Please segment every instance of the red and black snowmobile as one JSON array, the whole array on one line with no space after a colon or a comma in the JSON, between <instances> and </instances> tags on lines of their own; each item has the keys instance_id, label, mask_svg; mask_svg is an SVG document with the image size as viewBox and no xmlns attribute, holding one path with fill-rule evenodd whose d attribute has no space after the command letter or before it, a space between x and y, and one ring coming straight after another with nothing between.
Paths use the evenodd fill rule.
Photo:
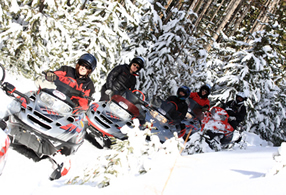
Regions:
<instances>
[{"instance_id":1,"label":"red and black snowmobile","mask_svg":"<svg viewBox=\"0 0 286 195\"><path fill-rule=\"evenodd\" d=\"M0 175L1 175L5 166L7 158L8 150L8 149L10 145L10 139L8 135L8 131L7 126L5 122L0 120ZM5 70L2 64L0 64L0 84L1 86L5 78Z\"/></svg>"},{"instance_id":2,"label":"red and black snowmobile","mask_svg":"<svg viewBox=\"0 0 286 195\"><path fill-rule=\"evenodd\" d=\"M67 173L70 167L70 162L67 156L74 154L84 141L86 126L84 122L85 112L79 108L71 101L70 97L73 95L80 95L78 91L59 81L58 79L54 82L47 81L44 76L38 78L35 83L39 90L29 92L24 94L15 89L15 88L12 84L5 82L1 85L1 89L5 91L7 95L13 98L13 100L9 107L6 119L9 132L8 134L13 145L25 146L33 151L36 155L30 157L38 159L49 157L56 166L56 168L50 178L51 180L59 178ZM62 162L58 162L59 158Z\"/></svg>"},{"instance_id":3,"label":"red and black snowmobile","mask_svg":"<svg viewBox=\"0 0 286 195\"><path fill-rule=\"evenodd\" d=\"M217 107L212 107L210 111L204 112L204 116L201 122L201 129L195 132L190 136L185 148L184 152L189 154L206 152L208 150L207 146L213 150L217 151L221 150L222 146L231 142L234 130L232 126L228 122L229 115L223 108Z\"/></svg>"},{"instance_id":4,"label":"red and black snowmobile","mask_svg":"<svg viewBox=\"0 0 286 195\"><path fill-rule=\"evenodd\" d=\"M148 104L144 102L145 96L141 91L137 90L131 91L127 89L125 91L119 92L114 92L109 101L102 101L96 102L91 104L90 108L86 111L86 117L88 124L87 134L96 141L99 147L109 147L113 142L113 138L122 140L127 139L127 135L121 132L121 128L125 125L132 127L134 118L138 118L143 111L141 107ZM142 93L143 99L142 101L137 95L136 92Z\"/></svg>"}]
</instances>

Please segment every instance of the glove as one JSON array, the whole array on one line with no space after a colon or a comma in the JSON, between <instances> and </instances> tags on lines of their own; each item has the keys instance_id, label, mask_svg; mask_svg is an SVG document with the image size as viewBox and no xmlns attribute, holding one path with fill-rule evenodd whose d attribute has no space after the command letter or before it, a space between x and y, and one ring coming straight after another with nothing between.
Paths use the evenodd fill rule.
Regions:
<instances>
[{"instance_id":1,"label":"glove","mask_svg":"<svg viewBox=\"0 0 286 195\"><path fill-rule=\"evenodd\" d=\"M49 71L49 72L46 73L46 80L51 81L49 82L53 82L57 79L57 75L54 73Z\"/></svg>"},{"instance_id":2,"label":"glove","mask_svg":"<svg viewBox=\"0 0 286 195\"><path fill-rule=\"evenodd\" d=\"M12 94L15 90L17 88L13 87L15 86L7 82L3 83L2 87L3 85L3 90L5 90L7 95L12 95Z\"/></svg>"},{"instance_id":3,"label":"glove","mask_svg":"<svg viewBox=\"0 0 286 195\"><path fill-rule=\"evenodd\" d=\"M111 95L112 91L113 90L107 89L105 92L106 95Z\"/></svg>"},{"instance_id":4,"label":"glove","mask_svg":"<svg viewBox=\"0 0 286 195\"><path fill-rule=\"evenodd\" d=\"M232 116L230 116L229 119L231 121L236 120L236 117Z\"/></svg>"},{"instance_id":5,"label":"glove","mask_svg":"<svg viewBox=\"0 0 286 195\"><path fill-rule=\"evenodd\" d=\"M202 112L204 112L208 110L210 108L208 107L210 106L206 105L202 107Z\"/></svg>"},{"instance_id":6,"label":"glove","mask_svg":"<svg viewBox=\"0 0 286 195\"><path fill-rule=\"evenodd\" d=\"M7 126L6 122L2 119L1 121L0 119L0 128L3 130L5 130Z\"/></svg>"}]
</instances>

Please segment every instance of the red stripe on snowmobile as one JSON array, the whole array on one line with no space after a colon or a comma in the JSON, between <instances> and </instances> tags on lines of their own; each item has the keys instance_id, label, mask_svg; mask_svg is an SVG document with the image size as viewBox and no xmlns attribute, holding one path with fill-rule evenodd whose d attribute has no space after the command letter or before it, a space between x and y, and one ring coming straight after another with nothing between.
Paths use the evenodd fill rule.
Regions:
<instances>
[{"instance_id":1,"label":"red stripe on snowmobile","mask_svg":"<svg viewBox=\"0 0 286 195\"><path fill-rule=\"evenodd\" d=\"M70 132L74 130L79 133L80 133L82 129L79 128L73 124L69 124L65 126L61 126L60 128Z\"/></svg>"},{"instance_id":2,"label":"red stripe on snowmobile","mask_svg":"<svg viewBox=\"0 0 286 195\"><path fill-rule=\"evenodd\" d=\"M22 105L25 109L27 107L26 100L24 97L18 96L17 97L21 102L21 107Z\"/></svg>"},{"instance_id":3,"label":"red stripe on snowmobile","mask_svg":"<svg viewBox=\"0 0 286 195\"><path fill-rule=\"evenodd\" d=\"M100 105L96 103L92 103L91 108L91 110L92 108L95 112L99 106Z\"/></svg>"},{"instance_id":4,"label":"red stripe on snowmobile","mask_svg":"<svg viewBox=\"0 0 286 195\"><path fill-rule=\"evenodd\" d=\"M69 163L68 167L65 166L62 171L61 174L61 176L65 176L69 171L71 167L71 160L69 160Z\"/></svg>"},{"instance_id":5,"label":"red stripe on snowmobile","mask_svg":"<svg viewBox=\"0 0 286 195\"><path fill-rule=\"evenodd\" d=\"M169 102L173 103L176 107L176 112L178 109L178 107L176 103L172 101Z\"/></svg>"},{"instance_id":6,"label":"red stripe on snowmobile","mask_svg":"<svg viewBox=\"0 0 286 195\"><path fill-rule=\"evenodd\" d=\"M119 103L121 101L125 103L128 107L128 109L127 110L134 115L134 117L140 116L139 115L139 109L133 104L129 101L123 97L119 95L113 95L111 99L112 100L115 102Z\"/></svg>"},{"instance_id":7,"label":"red stripe on snowmobile","mask_svg":"<svg viewBox=\"0 0 286 195\"><path fill-rule=\"evenodd\" d=\"M88 120L88 124L92 126L103 134L103 136L115 137L112 135L107 133L103 130L93 123L91 121L87 115L86 118Z\"/></svg>"},{"instance_id":8,"label":"red stripe on snowmobile","mask_svg":"<svg viewBox=\"0 0 286 195\"><path fill-rule=\"evenodd\" d=\"M10 144L10 140L8 136L7 137L5 140L5 145L1 148L0 153L0 157L4 156L6 153L8 149Z\"/></svg>"}]
</instances>

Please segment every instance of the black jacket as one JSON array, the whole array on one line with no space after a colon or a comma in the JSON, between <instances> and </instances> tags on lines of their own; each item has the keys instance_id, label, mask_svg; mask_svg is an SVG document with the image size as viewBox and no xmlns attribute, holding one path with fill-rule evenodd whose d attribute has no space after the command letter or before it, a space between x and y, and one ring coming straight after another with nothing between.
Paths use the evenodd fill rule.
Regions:
<instances>
[{"instance_id":1,"label":"black jacket","mask_svg":"<svg viewBox=\"0 0 286 195\"><path fill-rule=\"evenodd\" d=\"M124 91L126 87L127 88L133 90L134 90L136 82L136 76L139 76L136 74L131 74L130 71L130 66L126 64L122 65L119 65L113 68L109 74L108 74L106 82L102 87L101 92L101 100L108 100L109 98L105 93L106 90L109 89L113 91Z\"/></svg>"},{"instance_id":2,"label":"black jacket","mask_svg":"<svg viewBox=\"0 0 286 195\"><path fill-rule=\"evenodd\" d=\"M188 110L188 106L185 100L182 100L180 99L176 96L171 96L167 98L168 101L172 101L172 102L176 103L176 104L178 108L177 112L178 110L180 113L180 115L176 117L179 117L181 121L185 118L186 115Z\"/></svg>"},{"instance_id":3,"label":"black jacket","mask_svg":"<svg viewBox=\"0 0 286 195\"><path fill-rule=\"evenodd\" d=\"M229 122L233 127L235 130L238 125L238 124L244 120L246 115L246 108L244 104L237 104L236 101L233 100L226 102L226 104L222 107L226 110L230 117L234 117L237 119L233 120L229 120Z\"/></svg>"}]
</instances>

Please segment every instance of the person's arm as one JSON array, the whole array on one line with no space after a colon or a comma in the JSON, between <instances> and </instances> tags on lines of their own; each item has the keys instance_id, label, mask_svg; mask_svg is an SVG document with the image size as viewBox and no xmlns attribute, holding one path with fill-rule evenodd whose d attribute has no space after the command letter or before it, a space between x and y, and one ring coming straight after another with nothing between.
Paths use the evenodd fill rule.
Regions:
<instances>
[{"instance_id":1,"label":"person's arm","mask_svg":"<svg viewBox=\"0 0 286 195\"><path fill-rule=\"evenodd\" d=\"M236 119L238 123L244 120L246 113L246 109L244 105L242 107L241 105L240 111L236 113L235 114Z\"/></svg>"},{"instance_id":2,"label":"person's arm","mask_svg":"<svg viewBox=\"0 0 286 195\"><path fill-rule=\"evenodd\" d=\"M108 75L107 78L106 84L106 88L109 89L113 90L113 85L114 79L115 81L117 77L122 71L122 65L117 65L119 66L114 67Z\"/></svg>"}]
</instances>

